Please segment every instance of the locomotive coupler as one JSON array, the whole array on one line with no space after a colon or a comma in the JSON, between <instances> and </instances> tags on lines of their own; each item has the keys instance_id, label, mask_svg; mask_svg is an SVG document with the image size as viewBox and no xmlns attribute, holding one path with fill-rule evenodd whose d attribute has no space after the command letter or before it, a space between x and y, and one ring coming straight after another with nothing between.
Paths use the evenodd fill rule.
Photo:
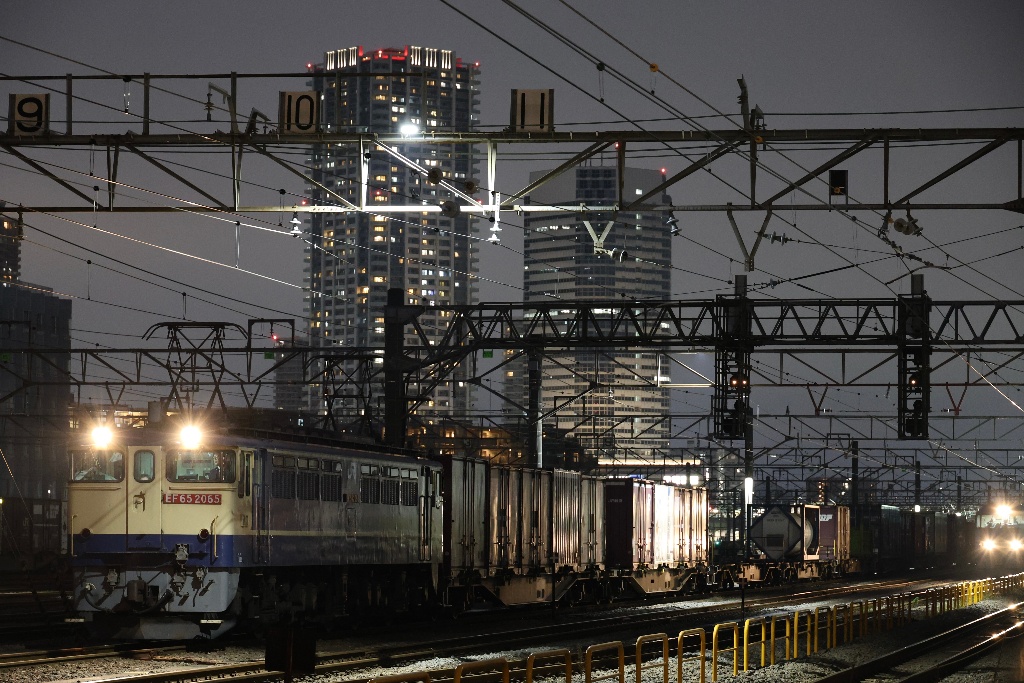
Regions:
<instances>
[{"instance_id":1,"label":"locomotive coupler","mask_svg":"<svg viewBox=\"0 0 1024 683\"><path fill-rule=\"evenodd\" d=\"M105 576L104 583L105 589L108 593L118 586L119 576L118 571L114 568L109 568Z\"/></svg>"}]
</instances>

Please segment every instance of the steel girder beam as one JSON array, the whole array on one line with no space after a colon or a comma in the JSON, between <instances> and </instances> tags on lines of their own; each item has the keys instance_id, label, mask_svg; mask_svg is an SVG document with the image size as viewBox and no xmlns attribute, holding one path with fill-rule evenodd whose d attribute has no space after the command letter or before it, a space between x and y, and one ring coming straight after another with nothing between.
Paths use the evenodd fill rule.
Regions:
<instances>
[{"instance_id":1,"label":"steel girder beam","mask_svg":"<svg viewBox=\"0 0 1024 683\"><path fill-rule=\"evenodd\" d=\"M727 326L713 301L635 303L624 305L619 301L531 305L508 304L441 307L451 314L445 335L433 346L414 320L415 340L406 346L407 380L420 386L415 396L438 384L465 358L479 349L520 349L537 345L551 352L583 348L618 348L664 350L713 349L720 345ZM751 351L755 353L776 352L787 357L814 354L893 353L898 342L899 302L894 300L813 300L765 301L749 300L744 309L749 314ZM203 386L269 384L271 373L287 359L282 359L263 371L254 369L251 362L238 363L242 370L224 360L232 355L249 362L252 355L272 352L303 359L303 381L313 380L309 359L318 353L310 349L216 345L215 354L192 359L214 351L200 345L176 350L178 361L155 349L67 350L17 349L8 350L60 368L62 356L75 359L81 372L68 371L67 382L76 387L128 384L151 387L167 383L167 379L152 379L150 366L169 374L177 367L195 367L195 383ZM932 345L936 353L956 354L995 349L1016 353L1024 352L1024 302L960 301L933 301L932 306ZM348 359L375 355L374 349L332 350L332 354ZM801 382L798 386L827 386L851 381L845 377L825 377L819 382ZM90 378L91 365L112 375L99 380ZM26 376L16 378L23 384L37 383L39 379ZM973 385L977 380L947 383L948 387ZM869 383L864 372L852 378L854 382ZM200 365L210 379L198 375ZM13 364L5 372L19 372ZM767 381L768 385L779 386L783 383Z\"/></svg>"},{"instance_id":2,"label":"steel girder beam","mask_svg":"<svg viewBox=\"0 0 1024 683\"><path fill-rule=\"evenodd\" d=\"M581 347L715 348L726 331L726 324L716 312L716 301L625 303L612 301L529 304L485 304L445 308L452 313L446 334L431 350L443 354L445 347L514 349L534 344L565 349ZM754 350L789 344L802 344L802 351L840 346L858 348L894 348L899 340L900 301L875 299L830 299L822 300L749 300L746 308L750 317L750 340ZM932 301L932 344L953 351L967 351L983 346L1010 348L1024 346L1024 301Z\"/></svg>"},{"instance_id":3,"label":"steel girder beam","mask_svg":"<svg viewBox=\"0 0 1024 683\"><path fill-rule=\"evenodd\" d=\"M910 204L910 199L992 152L1008 141L1024 141L1024 128L938 129L827 129L758 130L758 135L765 147L782 144L850 143L854 145L792 183L781 178L786 187L764 201L752 196L734 205L667 205L643 203L703 167L750 142L749 132L742 130L696 131L603 131L538 134L492 133L444 133L407 137L396 134L371 135L326 133L306 134L259 133L251 123L243 132L233 125L232 132L188 133L157 135L143 133L21 136L0 135L0 147L85 200L84 205L24 207L26 211L61 213L93 210L92 201L70 183L17 149L35 146L60 147L90 147L101 144L116 151L122 146L132 146L137 153L140 149L209 147L228 150L232 155L233 200L228 208L194 183L174 175L218 206L197 207L192 204L165 207L107 206L104 211L168 211L241 212L280 211L280 206L241 206L239 189L242 151L248 146L276 161L269 148L329 144L379 145L381 149L395 150L406 144L429 145L485 145L496 154L496 146L524 144L588 146L539 181L503 200L494 192L489 203L467 202L460 207L463 211L490 214L503 210L532 211L546 208L515 203L520 196L617 142L621 158L627 147L634 151L645 144L674 145L683 159L692 160L689 166L638 200L588 207L595 211L638 210L685 211L769 210L773 202L839 163L883 142L886 150L884 197L883 201L856 201L837 208L827 201L789 206L790 210L886 211L894 208L917 209L992 209L1024 211L1024 200L1018 195L1001 202L977 203L951 201ZM974 141L984 146L940 173L896 202L889 201L888 149L895 143ZM342 201L342 205L301 207L306 211L341 212L366 210ZM412 204L405 206L374 207L374 212L440 210L440 207ZM556 205L545 210L575 211L577 207ZM107 193L113 193L115 179L111 169Z\"/></svg>"},{"instance_id":4,"label":"steel girder beam","mask_svg":"<svg viewBox=\"0 0 1024 683\"><path fill-rule=\"evenodd\" d=\"M341 133L329 132L307 133L251 132L246 134L225 132L195 133L178 132L166 134L110 133L92 133L67 135L17 136L0 133L0 146L35 147L69 146L86 147L131 143L143 147L229 147L235 138L244 137L247 143L260 146L358 143L363 140L377 140L390 145L416 144L477 145L496 143L512 145L563 144L583 144L627 142L631 145L647 143L748 143L751 134L741 129L693 130L647 130L565 131L544 133L486 132L437 132L410 136L397 133ZM890 143L1011 140L1024 139L1024 127L1004 128L832 128L766 129L757 131L764 144L815 142L858 142L871 138L888 139Z\"/></svg>"}]
</instances>

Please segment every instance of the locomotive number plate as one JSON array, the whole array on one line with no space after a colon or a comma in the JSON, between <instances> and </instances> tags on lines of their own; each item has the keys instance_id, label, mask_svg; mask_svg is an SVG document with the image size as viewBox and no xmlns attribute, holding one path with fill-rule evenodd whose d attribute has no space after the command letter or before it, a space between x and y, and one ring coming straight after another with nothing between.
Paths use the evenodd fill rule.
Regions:
<instances>
[{"instance_id":1,"label":"locomotive number plate","mask_svg":"<svg viewBox=\"0 0 1024 683\"><path fill-rule=\"evenodd\" d=\"M168 504L196 504L219 505L222 501L222 494L190 493L164 493L163 503Z\"/></svg>"}]
</instances>

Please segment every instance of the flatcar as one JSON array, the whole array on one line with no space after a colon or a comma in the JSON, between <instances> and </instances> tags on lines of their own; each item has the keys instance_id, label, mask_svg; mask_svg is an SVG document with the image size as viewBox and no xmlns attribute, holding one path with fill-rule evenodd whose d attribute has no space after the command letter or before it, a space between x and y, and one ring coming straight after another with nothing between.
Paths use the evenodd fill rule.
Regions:
<instances>
[{"instance_id":1,"label":"flatcar","mask_svg":"<svg viewBox=\"0 0 1024 683\"><path fill-rule=\"evenodd\" d=\"M759 556L749 563L743 576L750 581L778 583L807 579L822 579L860 572L859 561L851 555L851 533L850 510L847 506L803 504L791 506L773 505L755 518L749 527L749 538Z\"/></svg>"}]
</instances>

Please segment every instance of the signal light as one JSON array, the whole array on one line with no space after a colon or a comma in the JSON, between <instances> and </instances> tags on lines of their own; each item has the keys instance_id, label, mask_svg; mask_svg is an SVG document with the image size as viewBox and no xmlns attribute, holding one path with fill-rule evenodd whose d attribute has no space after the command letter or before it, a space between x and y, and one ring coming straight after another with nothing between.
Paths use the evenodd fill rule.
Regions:
<instances>
[{"instance_id":1,"label":"signal light","mask_svg":"<svg viewBox=\"0 0 1024 683\"><path fill-rule=\"evenodd\" d=\"M743 438L747 420L747 407L745 402L741 399L737 399L732 408L722 419L722 436L726 438Z\"/></svg>"},{"instance_id":2,"label":"signal light","mask_svg":"<svg viewBox=\"0 0 1024 683\"><path fill-rule=\"evenodd\" d=\"M905 418L904 427L904 434L908 437L916 437L921 438L926 437L928 429L928 424L924 409L922 400L918 399L914 403L909 415Z\"/></svg>"}]
</instances>

